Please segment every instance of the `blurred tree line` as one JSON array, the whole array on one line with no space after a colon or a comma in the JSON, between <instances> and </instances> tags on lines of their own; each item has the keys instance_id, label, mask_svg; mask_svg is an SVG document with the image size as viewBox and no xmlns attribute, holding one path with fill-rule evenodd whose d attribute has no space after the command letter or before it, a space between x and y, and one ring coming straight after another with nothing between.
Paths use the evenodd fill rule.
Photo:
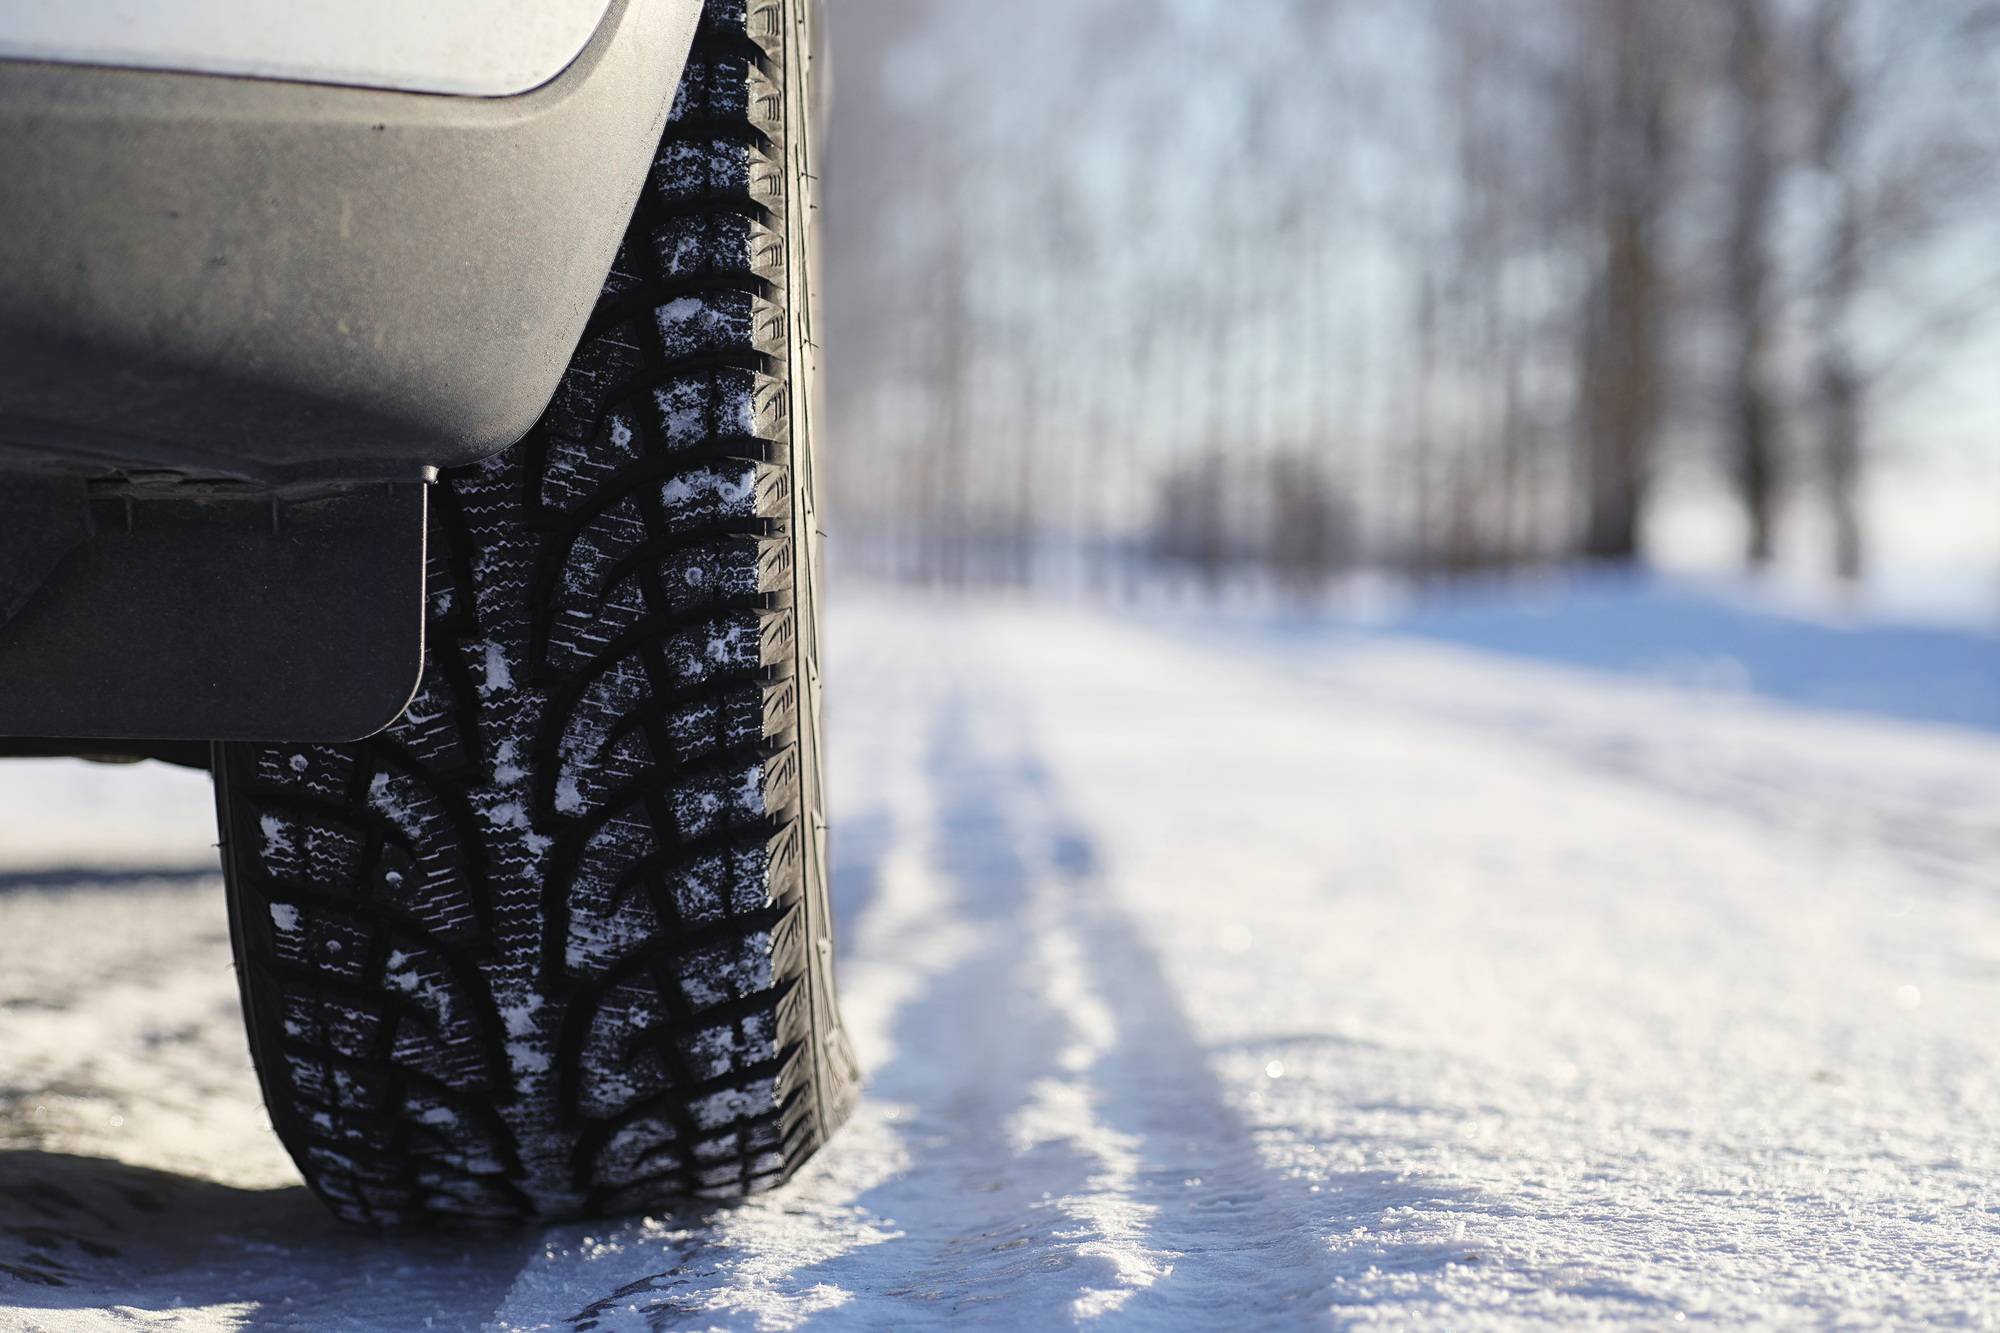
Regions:
<instances>
[{"instance_id":1,"label":"blurred tree line","mask_svg":"<svg viewBox=\"0 0 2000 1333\"><path fill-rule=\"evenodd\" d=\"M1426 575L1581 558L1635 560L1664 470L1703 465L1725 480L1741 514L1745 562L1770 561L1783 516L1815 505L1831 538L1821 559L1844 579L1864 570L1863 492L1884 412L1952 355L2000 289L2000 114L1994 93L2000 5L1978 0L1051 0L826 0L830 74L823 189L831 504L839 559L941 583L1135 577L1162 561L1214 582L1248 569L1306 593L1354 563Z\"/></svg>"}]
</instances>

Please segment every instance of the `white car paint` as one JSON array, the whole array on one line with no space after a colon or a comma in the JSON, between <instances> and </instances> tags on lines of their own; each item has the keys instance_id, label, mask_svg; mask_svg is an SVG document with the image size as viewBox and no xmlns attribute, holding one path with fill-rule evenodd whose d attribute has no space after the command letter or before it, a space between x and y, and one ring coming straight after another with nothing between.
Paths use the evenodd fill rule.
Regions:
<instances>
[{"instance_id":1,"label":"white car paint","mask_svg":"<svg viewBox=\"0 0 2000 1333\"><path fill-rule=\"evenodd\" d=\"M0 58L257 77L429 93L504 96L525 92L554 78L582 51L609 8L609 0L284 0L7 0L0 4Z\"/></svg>"}]
</instances>

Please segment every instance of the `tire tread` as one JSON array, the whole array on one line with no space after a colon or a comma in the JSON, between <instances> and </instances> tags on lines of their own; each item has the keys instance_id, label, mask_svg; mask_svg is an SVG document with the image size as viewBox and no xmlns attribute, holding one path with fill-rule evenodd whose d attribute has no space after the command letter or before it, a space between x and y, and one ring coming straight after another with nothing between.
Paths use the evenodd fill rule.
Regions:
<instances>
[{"instance_id":1,"label":"tire tread","mask_svg":"<svg viewBox=\"0 0 2000 1333\"><path fill-rule=\"evenodd\" d=\"M797 321L806 317L803 72L786 64L802 15L781 5L709 0L649 179L569 370L535 430L507 454L446 474L432 490L425 678L409 711L381 735L349 745L218 745L215 766L246 1019L274 1125L315 1188L342 1217L385 1225L556 1219L748 1192L785 1180L844 1118L859 1081L832 1003L817 761L810 498L799 491L808 390Z\"/></svg>"}]
</instances>

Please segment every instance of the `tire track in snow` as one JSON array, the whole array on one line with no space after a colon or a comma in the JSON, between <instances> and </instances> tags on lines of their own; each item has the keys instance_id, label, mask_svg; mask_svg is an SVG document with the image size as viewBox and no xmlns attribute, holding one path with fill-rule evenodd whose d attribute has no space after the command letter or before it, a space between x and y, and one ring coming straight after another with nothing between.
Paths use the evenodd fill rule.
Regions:
<instances>
[{"instance_id":1,"label":"tire track in snow","mask_svg":"<svg viewBox=\"0 0 2000 1333\"><path fill-rule=\"evenodd\" d=\"M1403 679L1335 692L1231 652L1186 646L1104 616L996 606L986 616L984 655L1021 680L1051 760L1105 836L1114 889L1139 917L1267 1166L1307 1184L1300 1206L1336 1268L1338 1320L1466 1329L1590 1325L1816 1327L1994 1324L1993 1223L1996 972L1960 964L2000 955L1993 895L1944 883L1864 838L1829 846L1753 809L1726 816L1645 782L1614 782L1527 738L1401 706ZM1880 729L1850 763L1908 776L1907 796L1954 770L1992 772L1993 742ZM1860 728L1802 714L1782 719L1808 752L1836 753ZM1685 716L1667 707L1626 720L1642 739L1673 743ZM1704 758L1731 773L1739 754L1679 747L1694 780ZM1244 928L1234 948L1217 922Z\"/></svg>"},{"instance_id":2,"label":"tire track in snow","mask_svg":"<svg viewBox=\"0 0 2000 1333\"><path fill-rule=\"evenodd\" d=\"M1993 736L1967 728L1819 708L1654 679L1507 656L1487 650L1388 635L1338 634L1290 642L1277 633L1229 635L1183 624L1177 634L1240 659L1248 647L1272 671L1346 698L1460 724L1550 750L1593 771L1667 792L1755 824L1786 828L1822 845L1846 851L1895 856L1923 875L1990 882L2000 850L2000 777Z\"/></svg>"}]
</instances>

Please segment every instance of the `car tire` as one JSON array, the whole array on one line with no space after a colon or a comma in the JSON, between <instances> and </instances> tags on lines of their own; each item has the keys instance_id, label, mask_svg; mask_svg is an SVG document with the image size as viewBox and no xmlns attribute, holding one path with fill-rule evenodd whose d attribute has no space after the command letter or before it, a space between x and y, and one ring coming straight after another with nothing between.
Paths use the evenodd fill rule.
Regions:
<instances>
[{"instance_id":1,"label":"car tire","mask_svg":"<svg viewBox=\"0 0 2000 1333\"><path fill-rule=\"evenodd\" d=\"M531 435L501 456L443 475L431 492L424 683L400 720L353 745L218 743L213 756L233 933L250 1042L273 1125L316 1192L344 1219L382 1225L549 1220L650 1210L684 1198L743 1195L784 1181L843 1121L859 1080L835 1010L822 814L810 416L808 17L804 0L709 0L652 171L581 343L553 401Z\"/></svg>"}]
</instances>

